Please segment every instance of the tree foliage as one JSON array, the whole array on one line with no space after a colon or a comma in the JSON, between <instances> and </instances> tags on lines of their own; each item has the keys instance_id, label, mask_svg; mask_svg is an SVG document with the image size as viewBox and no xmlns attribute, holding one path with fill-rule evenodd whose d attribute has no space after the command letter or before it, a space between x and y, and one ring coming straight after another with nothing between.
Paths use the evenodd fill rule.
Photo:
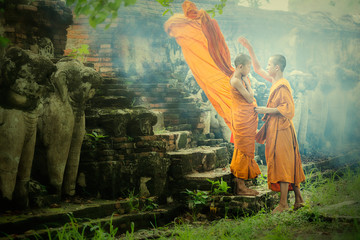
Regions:
<instances>
[{"instance_id":1,"label":"tree foliage","mask_svg":"<svg viewBox=\"0 0 360 240\"><path fill-rule=\"evenodd\" d=\"M135 4L137 0L66 0L66 5L73 8L76 16L85 15L89 17L89 24L94 28L99 24L103 23L107 19L112 20L106 26L107 29L110 25L113 19L117 18L119 9L122 7L130 6ZM224 8L226 4L227 0L219 0L220 2L219 4L215 4L213 8L207 11L213 18L216 13L222 14ZM163 15L168 13L172 15L173 13L173 4L174 0L156 0L161 6L165 8Z\"/></svg>"}]
</instances>

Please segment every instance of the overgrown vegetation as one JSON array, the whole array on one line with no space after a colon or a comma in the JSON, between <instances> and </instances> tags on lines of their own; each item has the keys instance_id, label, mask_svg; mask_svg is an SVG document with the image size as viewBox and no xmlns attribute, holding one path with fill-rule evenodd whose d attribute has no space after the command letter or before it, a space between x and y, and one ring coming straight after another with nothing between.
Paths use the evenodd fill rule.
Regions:
<instances>
[{"instance_id":1,"label":"overgrown vegetation","mask_svg":"<svg viewBox=\"0 0 360 240\"><path fill-rule=\"evenodd\" d=\"M199 190L195 190L191 191L187 189L185 190L185 194L187 194L188 200L187 199L188 204L188 208L192 211L192 217L195 221L197 219L197 215L203 206L208 202L209 194L208 192Z\"/></svg>"},{"instance_id":2,"label":"overgrown vegetation","mask_svg":"<svg viewBox=\"0 0 360 240\"><path fill-rule=\"evenodd\" d=\"M72 239L81 240L90 239L89 236L92 236L92 239L114 239L118 230L118 229L113 226L112 222L113 216L111 216L108 229L106 228L99 223L88 223L82 224L78 219L74 218L72 214L68 214L70 221L64 225L61 229L55 232L51 232L49 228L48 230L47 239L52 240L59 240ZM42 239L38 234L37 239Z\"/></svg>"},{"instance_id":3,"label":"overgrown vegetation","mask_svg":"<svg viewBox=\"0 0 360 240\"><path fill-rule=\"evenodd\" d=\"M94 150L96 148L98 144L102 142L105 138L109 138L108 137L107 135L103 135L96 132L97 131L92 131L92 133L87 133L86 135L90 137L91 146Z\"/></svg>"},{"instance_id":4,"label":"overgrown vegetation","mask_svg":"<svg viewBox=\"0 0 360 240\"><path fill-rule=\"evenodd\" d=\"M319 172L313 171L307 174L309 181L304 186L303 193L306 203L304 208L296 211L291 211L273 215L270 213L270 209L263 209L258 213L253 216L247 216L235 219L223 219L198 225L190 224L174 224L171 237L164 237L159 239L360 239L360 226L356 219L360 216L360 204L358 201L360 194L360 169L353 171L348 168L343 174L334 173L329 177L325 177ZM347 221L341 220L340 216L348 216ZM352 220L351 221L351 217L356 217Z\"/></svg>"},{"instance_id":5,"label":"overgrown vegetation","mask_svg":"<svg viewBox=\"0 0 360 240\"><path fill-rule=\"evenodd\" d=\"M131 190L133 191L129 191L128 198L128 205L130 213L140 212L151 211L158 208L158 204L156 202L153 198L149 198L139 197L139 195L135 194L135 190Z\"/></svg>"},{"instance_id":6,"label":"overgrown vegetation","mask_svg":"<svg viewBox=\"0 0 360 240\"><path fill-rule=\"evenodd\" d=\"M83 63L85 62L87 56L90 54L89 49L89 45L85 44L83 44L78 48L72 49L72 51L67 55L70 57L74 59L76 59Z\"/></svg>"},{"instance_id":7,"label":"overgrown vegetation","mask_svg":"<svg viewBox=\"0 0 360 240\"><path fill-rule=\"evenodd\" d=\"M219 180L215 181L208 179L206 180L208 181L212 184L211 191L210 193L216 195L224 194L228 194L228 189L230 188L225 180L224 182L222 177L219 182Z\"/></svg>"},{"instance_id":8,"label":"overgrown vegetation","mask_svg":"<svg viewBox=\"0 0 360 240\"><path fill-rule=\"evenodd\" d=\"M345 171L331 174L328 178L315 170L307 173L307 181L302 190L306 203L304 207L296 211L291 211L273 215L269 209L264 208L255 215L232 219L225 218L215 221L194 222L190 224L185 221L175 221L163 227L154 226L150 233L156 232L156 236L160 239L360 239L360 226L356 219L360 216L359 198L360 194L360 168L354 171L349 168ZM90 224L80 227L80 223L74 218L70 216L70 222L55 234L49 235L49 239L117 239L115 236L119 231L110 221L108 231L100 224ZM207 203L210 193L203 191L194 191L186 190L190 201L194 207L203 206ZM120 239L138 239L135 230L135 224L131 222L131 230L123 234ZM128 196L134 210L140 210L139 198L132 192ZM158 206L151 200L144 205L143 210L152 210ZM213 187L217 189L228 189L220 186L222 181L213 181ZM346 220L337 217L340 216L347 216Z\"/></svg>"}]
</instances>

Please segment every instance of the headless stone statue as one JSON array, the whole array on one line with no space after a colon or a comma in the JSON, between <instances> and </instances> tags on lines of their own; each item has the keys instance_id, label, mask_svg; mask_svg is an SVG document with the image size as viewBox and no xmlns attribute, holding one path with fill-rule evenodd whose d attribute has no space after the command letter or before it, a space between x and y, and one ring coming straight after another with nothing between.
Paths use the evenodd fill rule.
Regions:
<instances>
[{"instance_id":1,"label":"headless stone statue","mask_svg":"<svg viewBox=\"0 0 360 240\"><path fill-rule=\"evenodd\" d=\"M14 201L17 206L24 207L28 207L28 187L33 159L36 136L36 126L42 107L40 100L44 95L48 81L51 75L55 70L55 66L49 59L18 48L10 48L5 55L4 62L2 66L0 88L0 130L1 134L0 143L0 187L1 199L7 202Z\"/></svg>"},{"instance_id":2,"label":"headless stone statue","mask_svg":"<svg viewBox=\"0 0 360 240\"><path fill-rule=\"evenodd\" d=\"M42 176L43 181L49 180L51 192L60 196L61 194L74 195L75 193L76 180L80 156L80 152L85 132L85 117L84 110L86 101L94 96L95 92L95 87L101 83L101 76L93 69L86 67L77 60L69 59L62 59L56 65L58 69L56 73L52 76L51 80L55 86L55 91L51 93L44 103L44 111L38 125L39 133L38 143L40 148L37 154L38 163L37 161L34 175Z\"/></svg>"}]
</instances>

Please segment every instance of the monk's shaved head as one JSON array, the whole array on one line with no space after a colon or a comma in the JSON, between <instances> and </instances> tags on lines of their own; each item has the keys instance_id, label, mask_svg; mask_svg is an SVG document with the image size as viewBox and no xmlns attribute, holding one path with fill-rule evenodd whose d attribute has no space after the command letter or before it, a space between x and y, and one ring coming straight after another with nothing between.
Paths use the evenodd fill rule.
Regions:
<instances>
[{"instance_id":1,"label":"monk's shaved head","mask_svg":"<svg viewBox=\"0 0 360 240\"><path fill-rule=\"evenodd\" d=\"M251 60L250 56L249 56L246 54L241 54L237 55L234 61L235 67L239 66L240 65L244 65L242 66L246 65L251 62Z\"/></svg>"},{"instance_id":2,"label":"monk's shaved head","mask_svg":"<svg viewBox=\"0 0 360 240\"><path fill-rule=\"evenodd\" d=\"M275 67L277 65L279 66L281 71L284 72L284 70L286 66L286 60L284 56L282 55L273 55L271 58L271 60Z\"/></svg>"}]
</instances>

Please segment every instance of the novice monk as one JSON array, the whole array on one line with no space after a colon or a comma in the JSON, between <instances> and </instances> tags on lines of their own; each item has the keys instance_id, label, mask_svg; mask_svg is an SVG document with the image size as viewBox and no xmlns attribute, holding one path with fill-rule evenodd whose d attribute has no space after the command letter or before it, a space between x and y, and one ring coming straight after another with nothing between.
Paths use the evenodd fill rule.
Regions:
<instances>
[{"instance_id":1,"label":"novice monk","mask_svg":"<svg viewBox=\"0 0 360 240\"><path fill-rule=\"evenodd\" d=\"M234 152L230 167L231 171L236 178L235 179L236 183L235 194L242 195L250 195L254 196L259 194L256 190L250 189L245 186L245 180L255 178L261 173L258 164L254 161L255 143L255 137L258 121L257 114L254 110L257 106L253 90L251 87L248 76L251 66L251 59L248 55L240 54L235 59L235 71L230 80L231 87L232 107L232 131L234 138Z\"/></svg>"},{"instance_id":2,"label":"novice monk","mask_svg":"<svg viewBox=\"0 0 360 240\"><path fill-rule=\"evenodd\" d=\"M232 92L236 91L229 83L231 76L236 76L232 81L238 88L242 88L234 82L240 81L240 83L248 79L241 80L240 68L234 75L234 69L231 64L230 52L216 20L210 18L209 14L203 9L198 10L194 3L187 0L183 2L182 7L184 14L175 14L166 21L164 25L165 30L170 36L175 38L177 42L181 47L184 57L196 80L220 116L223 117L226 123L232 131L235 150L231 166L231 170L236 177L237 185L236 191L238 194L257 195L256 191L246 188L244 182L245 179L256 177L260 172L258 166L254 160L255 137L257 122L257 118L253 108L257 105L255 101L248 102L236 93L232 99ZM250 87L246 87L245 91L249 92ZM239 64L239 67L245 67L245 64ZM233 121L234 115L237 119ZM246 76L248 72L242 75ZM235 106L231 105L235 102Z\"/></svg>"},{"instance_id":3,"label":"novice monk","mask_svg":"<svg viewBox=\"0 0 360 240\"><path fill-rule=\"evenodd\" d=\"M263 144L266 139L265 150L265 155L267 163L268 179L268 187L274 191L280 191L280 203L273 211L273 213L280 212L289 209L287 198L288 190L294 190L295 198L294 210L303 206L303 200L300 191L300 183L306 179L302 168L300 155L294 127L291 120L295 113L294 103L289 82L283 78L283 72L286 65L286 60L284 56L280 55L275 55L269 58L266 70L262 69L256 57L252 47L246 38L241 37L238 41L249 51L255 72L268 81L272 82L267 107L258 107L254 110L260 114L265 114L263 118L265 123L256 136L256 141Z\"/></svg>"}]
</instances>

